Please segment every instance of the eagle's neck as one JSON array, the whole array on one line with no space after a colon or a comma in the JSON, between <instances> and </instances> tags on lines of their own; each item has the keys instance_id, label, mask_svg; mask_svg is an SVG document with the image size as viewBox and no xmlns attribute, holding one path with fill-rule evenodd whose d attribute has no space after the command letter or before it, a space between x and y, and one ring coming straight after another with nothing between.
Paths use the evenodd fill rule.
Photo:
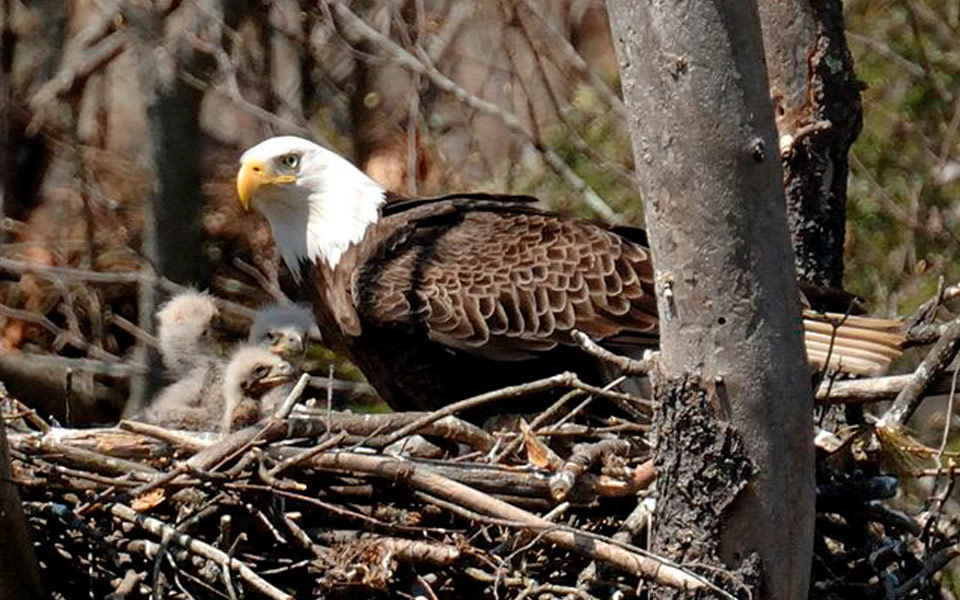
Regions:
<instances>
[{"instance_id":1,"label":"eagle's neck","mask_svg":"<svg viewBox=\"0 0 960 600\"><path fill-rule=\"evenodd\" d=\"M385 200L385 190L358 169L344 160L342 165L329 165L313 178L303 177L293 192L276 197L262 208L271 225L279 250L295 279L299 280L302 265L324 262L332 269L336 267L344 252L352 245L360 242L370 226L378 220L380 208Z\"/></svg>"}]
</instances>

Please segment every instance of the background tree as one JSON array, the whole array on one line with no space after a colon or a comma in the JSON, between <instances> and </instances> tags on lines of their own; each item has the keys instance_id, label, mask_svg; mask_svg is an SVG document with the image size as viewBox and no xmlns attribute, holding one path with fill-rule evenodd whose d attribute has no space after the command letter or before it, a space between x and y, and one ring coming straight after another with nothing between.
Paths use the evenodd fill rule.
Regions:
<instances>
[{"instance_id":1,"label":"background tree","mask_svg":"<svg viewBox=\"0 0 960 600\"><path fill-rule=\"evenodd\" d=\"M837 0L810 1L800 0L793 2L763 2L758 4L762 27L771 98L774 104L790 229L793 240L798 277L811 285L843 288L843 260L846 220L848 165L847 153L860 131L862 123L860 87L846 43L841 3Z\"/></svg>"}]
</instances>

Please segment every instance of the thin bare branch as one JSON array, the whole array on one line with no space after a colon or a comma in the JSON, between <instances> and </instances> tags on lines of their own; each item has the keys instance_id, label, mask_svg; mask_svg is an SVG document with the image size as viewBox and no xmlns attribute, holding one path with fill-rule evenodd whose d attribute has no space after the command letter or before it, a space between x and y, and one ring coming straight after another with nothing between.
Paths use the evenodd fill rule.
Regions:
<instances>
[{"instance_id":1,"label":"thin bare branch","mask_svg":"<svg viewBox=\"0 0 960 600\"><path fill-rule=\"evenodd\" d=\"M550 167L573 189L581 195L588 206L608 222L615 223L622 221L620 216L580 177L570 167L556 152L542 143L517 117L500 106L476 96L439 71L425 55L415 56L369 25L342 3L325 0L326 6L334 11L347 26L343 30L345 37L353 42L363 40L374 44L387 52L402 66L429 79L440 89L452 95L468 106L476 110L499 118L509 129L522 137L538 151Z\"/></svg>"}]
</instances>

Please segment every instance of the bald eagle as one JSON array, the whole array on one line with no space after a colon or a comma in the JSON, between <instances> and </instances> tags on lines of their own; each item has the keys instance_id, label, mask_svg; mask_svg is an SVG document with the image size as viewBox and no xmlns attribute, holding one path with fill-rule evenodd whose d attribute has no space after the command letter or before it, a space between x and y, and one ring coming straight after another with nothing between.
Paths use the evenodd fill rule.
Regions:
<instances>
[{"instance_id":1,"label":"bald eagle","mask_svg":"<svg viewBox=\"0 0 960 600\"><path fill-rule=\"evenodd\" d=\"M268 139L243 153L236 183L241 204L265 214L282 257L296 280L305 283L324 342L349 355L393 409L431 410L462 397L570 369L590 379L598 376L599 366L576 347L570 332L578 329L603 346L623 350L657 345L658 330L653 266L643 230L563 217L537 208L533 197L472 193L426 198L402 198L392 195L344 158L308 140L287 136ZM832 324L805 318L809 358L822 364L828 356L851 372L880 372L899 352L898 322L869 319L844 324L834 335Z\"/></svg>"},{"instance_id":2,"label":"bald eagle","mask_svg":"<svg viewBox=\"0 0 960 600\"><path fill-rule=\"evenodd\" d=\"M194 290L188 290L178 294L165 303L156 314L158 342L161 358L168 375L175 377L182 377L203 362L215 359L217 355L216 341L221 324L219 311L213 297L207 293Z\"/></svg>"},{"instance_id":3,"label":"bald eagle","mask_svg":"<svg viewBox=\"0 0 960 600\"><path fill-rule=\"evenodd\" d=\"M317 328L310 308L298 304L280 303L270 305L257 311L249 332L248 343L261 346L287 360L303 358L310 337Z\"/></svg>"},{"instance_id":4,"label":"bald eagle","mask_svg":"<svg viewBox=\"0 0 960 600\"><path fill-rule=\"evenodd\" d=\"M200 431L214 431L220 428L224 433L254 423L272 412L289 393L289 384L297 377L296 369L280 357L265 348L254 345L240 345L226 360L218 359L201 362L179 379L162 390L143 414L142 419L147 422L180 429Z\"/></svg>"}]
</instances>

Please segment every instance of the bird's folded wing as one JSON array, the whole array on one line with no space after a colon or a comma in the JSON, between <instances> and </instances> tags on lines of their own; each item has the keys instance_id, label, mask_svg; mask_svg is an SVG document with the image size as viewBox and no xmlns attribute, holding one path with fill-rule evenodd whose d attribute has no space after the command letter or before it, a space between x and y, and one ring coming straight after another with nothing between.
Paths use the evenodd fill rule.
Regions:
<instances>
[{"instance_id":1,"label":"bird's folded wing","mask_svg":"<svg viewBox=\"0 0 960 600\"><path fill-rule=\"evenodd\" d=\"M371 320L389 323L419 321L432 341L463 351L502 360L521 359L569 342L569 331L576 328L598 341L624 335L656 336L658 324L653 286L653 269L647 250L602 227L591 223L567 221L548 215L479 210L465 213L456 222L424 221L408 236L419 244L400 245L394 252L382 255L374 268L369 268L356 287L361 313Z\"/></svg>"},{"instance_id":2,"label":"bird's folded wing","mask_svg":"<svg viewBox=\"0 0 960 600\"><path fill-rule=\"evenodd\" d=\"M836 313L820 313L804 310L804 337L809 363L818 370L826 367L850 374L865 375L877 375L886 372L891 362L902 354L902 346L905 340L903 321L859 316L848 316Z\"/></svg>"}]
</instances>

